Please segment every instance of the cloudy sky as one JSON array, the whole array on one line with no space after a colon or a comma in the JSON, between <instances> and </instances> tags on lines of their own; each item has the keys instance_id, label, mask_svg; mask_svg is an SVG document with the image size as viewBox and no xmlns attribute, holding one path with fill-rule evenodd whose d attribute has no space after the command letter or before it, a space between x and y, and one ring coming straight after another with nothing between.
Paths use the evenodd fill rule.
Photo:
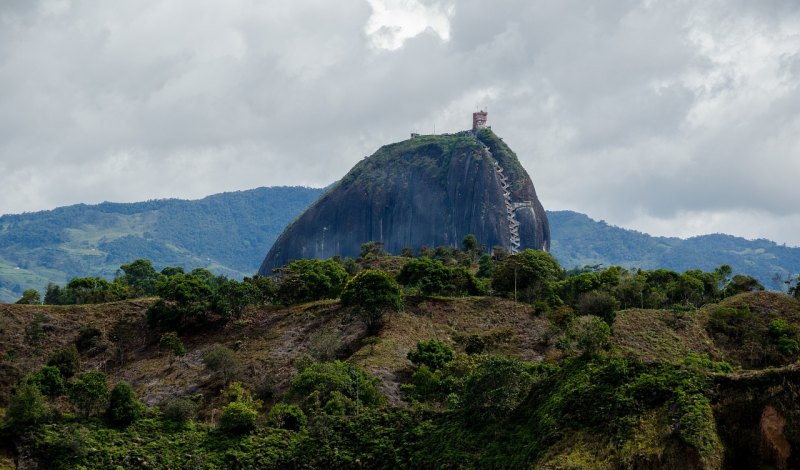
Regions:
<instances>
[{"instance_id":1,"label":"cloudy sky","mask_svg":"<svg viewBox=\"0 0 800 470\"><path fill-rule=\"evenodd\" d=\"M170 197L197 198L218 192L274 185L324 186L343 176L351 166L383 144L407 138L409 132L450 132L469 128L475 106L488 107L491 127L516 151L533 180L545 209L573 209L616 225L655 234L685 236L718 231L800 246L800 4L797 0L558 0L291 0L1 0L0 11L0 213L19 213L82 202L133 201Z\"/></svg>"}]
</instances>

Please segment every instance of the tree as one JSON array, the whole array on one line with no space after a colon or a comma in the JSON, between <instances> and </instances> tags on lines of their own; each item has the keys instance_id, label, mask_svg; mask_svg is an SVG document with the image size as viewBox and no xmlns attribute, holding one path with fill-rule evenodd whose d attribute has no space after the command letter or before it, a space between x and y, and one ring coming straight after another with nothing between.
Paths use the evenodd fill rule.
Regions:
<instances>
[{"instance_id":1,"label":"tree","mask_svg":"<svg viewBox=\"0 0 800 470\"><path fill-rule=\"evenodd\" d=\"M764 286L756 279L750 276L737 274L732 279L726 287L724 292L726 297L745 292L762 291L764 290Z\"/></svg>"},{"instance_id":2,"label":"tree","mask_svg":"<svg viewBox=\"0 0 800 470\"><path fill-rule=\"evenodd\" d=\"M277 302L288 305L329 298L335 298L339 296L346 282L348 275L344 268L338 263L332 260L303 259L291 263L281 270L278 279L278 286L276 296Z\"/></svg>"},{"instance_id":3,"label":"tree","mask_svg":"<svg viewBox=\"0 0 800 470\"><path fill-rule=\"evenodd\" d=\"M569 353L590 357L595 355L608 347L610 343L611 331L610 326L602 319L596 316L588 315L573 319L567 329L565 336L559 343L559 347Z\"/></svg>"},{"instance_id":4,"label":"tree","mask_svg":"<svg viewBox=\"0 0 800 470\"><path fill-rule=\"evenodd\" d=\"M71 377L80 370L80 357L74 344L72 344L55 352L51 355L47 363L48 366L55 366L60 372L63 377L67 378Z\"/></svg>"},{"instance_id":5,"label":"tree","mask_svg":"<svg viewBox=\"0 0 800 470\"><path fill-rule=\"evenodd\" d=\"M331 362L316 362L312 363L301 371L293 378L289 392L296 397L305 400L313 398L323 406L332 401L344 400L346 405L369 406L378 406L384 403L384 399L377 387L378 379L371 377L362 369L356 365L338 360Z\"/></svg>"},{"instance_id":6,"label":"tree","mask_svg":"<svg viewBox=\"0 0 800 470\"><path fill-rule=\"evenodd\" d=\"M33 289L28 289L23 292L22 297L15 304L34 305L42 303L41 296L37 290Z\"/></svg>"},{"instance_id":7,"label":"tree","mask_svg":"<svg viewBox=\"0 0 800 470\"><path fill-rule=\"evenodd\" d=\"M453 349L445 343L435 339L427 341L421 341L417 343L415 350L411 351L407 354L407 358L413 363L417 365L425 365L434 371L443 367L444 365L453 360L454 356Z\"/></svg>"},{"instance_id":8,"label":"tree","mask_svg":"<svg viewBox=\"0 0 800 470\"><path fill-rule=\"evenodd\" d=\"M237 375L241 367L241 361L233 350L223 345L217 345L203 356L202 360L205 366L211 370L222 374L224 382L228 382Z\"/></svg>"},{"instance_id":9,"label":"tree","mask_svg":"<svg viewBox=\"0 0 800 470\"><path fill-rule=\"evenodd\" d=\"M122 426L127 425L137 420L144 414L145 408L144 404L136 399L135 394L131 385L123 381L116 384L110 393L109 404L107 411L107 416L110 422L116 425Z\"/></svg>"},{"instance_id":10,"label":"tree","mask_svg":"<svg viewBox=\"0 0 800 470\"><path fill-rule=\"evenodd\" d=\"M462 241L463 252L464 251L468 253L475 253L478 249L478 245L477 238L473 235L469 233Z\"/></svg>"},{"instance_id":11,"label":"tree","mask_svg":"<svg viewBox=\"0 0 800 470\"><path fill-rule=\"evenodd\" d=\"M172 329L179 329L194 321L202 321L206 318L213 295L212 291L205 279L191 274L175 274L160 281L157 286L157 293L162 298L147 309L147 322L152 327L159 326Z\"/></svg>"},{"instance_id":12,"label":"tree","mask_svg":"<svg viewBox=\"0 0 800 470\"><path fill-rule=\"evenodd\" d=\"M109 396L109 392L107 382L107 377L104 373L97 371L89 371L81 374L68 385L67 394L70 400L84 417L88 417L101 412L106 409Z\"/></svg>"},{"instance_id":13,"label":"tree","mask_svg":"<svg viewBox=\"0 0 800 470\"><path fill-rule=\"evenodd\" d=\"M65 382L58 368L54 366L44 366L37 372L29 377L28 382L37 386L38 388L44 395L52 397L58 396L64 394L65 390Z\"/></svg>"},{"instance_id":14,"label":"tree","mask_svg":"<svg viewBox=\"0 0 800 470\"><path fill-rule=\"evenodd\" d=\"M168 352L175 356L182 356L186 354L186 349L183 343L178 336L176 332L169 332L161 335L159 343L159 348L161 351Z\"/></svg>"},{"instance_id":15,"label":"tree","mask_svg":"<svg viewBox=\"0 0 800 470\"><path fill-rule=\"evenodd\" d=\"M125 273L119 277L121 282L130 287L131 295L135 297L144 296L151 296L156 294L158 281L161 279L162 275L157 272L149 259L138 259L130 263L124 264L119 268Z\"/></svg>"},{"instance_id":16,"label":"tree","mask_svg":"<svg viewBox=\"0 0 800 470\"><path fill-rule=\"evenodd\" d=\"M477 422L488 420L492 420L506 416L519 404L526 395L530 386L531 378L524 365L521 361L512 358L491 356L481 363L466 381L464 396L464 407L467 415Z\"/></svg>"},{"instance_id":17,"label":"tree","mask_svg":"<svg viewBox=\"0 0 800 470\"><path fill-rule=\"evenodd\" d=\"M219 424L221 429L231 433L240 433L247 432L255 428L256 421L258 416L258 410L262 404L259 400L253 400L249 392L243 388L240 383L236 382L229 385L227 389L223 390L223 394L229 403L224 406L222 415Z\"/></svg>"},{"instance_id":18,"label":"tree","mask_svg":"<svg viewBox=\"0 0 800 470\"><path fill-rule=\"evenodd\" d=\"M342 294L341 299L343 305L353 307L356 313L365 324L370 333L376 333L382 326L386 312L399 311L402 307L402 299L400 287L388 274L377 270L365 270L358 274L348 282Z\"/></svg>"},{"instance_id":19,"label":"tree","mask_svg":"<svg viewBox=\"0 0 800 470\"><path fill-rule=\"evenodd\" d=\"M266 305L270 303L274 300L276 292L275 284L271 277L256 275L252 277L244 277L243 282L250 284L258 291L256 305Z\"/></svg>"},{"instance_id":20,"label":"tree","mask_svg":"<svg viewBox=\"0 0 800 470\"><path fill-rule=\"evenodd\" d=\"M214 298L213 305L217 313L226 318L231 317L236 318L240 318L247 306L256 304L260 302L262 297L262 293L254 284L247 282L240 282L232 279L227 281L220 286Z\"/></svg>"},{"instance_id":21,"label":"tree","mask_svg":"<svg viewBox=\"0 0 800 470\"><path fill-rule=\"evenodd\" d=\"M373 258L378 258L383 257L387 255L383 248L384 243L382 242L371 241L361 245L361 250L359 256L359 258L363 260Z\"/></svg>"},{"instance_id":22,"label":"tree","mask_svg":"<svg viewBox=\"0 0 800 470\"><path fill-rule=\"evenodd\" d=\"M492 286L496 292L502 293L527 303L535 300L542 300L552 303L559 303L553 289L555 281L561 278L563 271L559 264L549 253L537 250L527 249L520 253L508 256L499 263L492 277Z\"/></svg>"},{"instance_id":23,"label":"tree","mask_svg":"<svg viewBox=\"0 0 800 470\"><path fill-rule=\"evenodd\" d=\"M25 427L35 425L44 421L49 415L49 411L44 397L41 391L35 384L27 382L22 382L16 390L10 401L6 415L6 419L10 421L13 426Z\"/></svg>"},{"instance_id":24,"label":"tree","mask_svg":"<svg viewBox=\"0 0 800 470\"><path fill-rule=\"evenodd\" d=\"M452 269L444 265L441 261L428 258L421 258L417 259L411 259L404 264L397 277L398 282L405 286L418 288L421 294L425 295L446 294L454 293L456 288L453 282L455 277Z\"/></svg>"},{"instance_id":25,"label":"tree","mask_svg":"<svg viewBox=\"0 0 800 470\"><path fill-rule=\"evenodd\" d=\"M268 421L273 425L279 428L295 431L298 431L304 427L307 422L307 418L300 407L294 404L276 403L270 410L268 416Z\"/></svg>"}]
</instances>

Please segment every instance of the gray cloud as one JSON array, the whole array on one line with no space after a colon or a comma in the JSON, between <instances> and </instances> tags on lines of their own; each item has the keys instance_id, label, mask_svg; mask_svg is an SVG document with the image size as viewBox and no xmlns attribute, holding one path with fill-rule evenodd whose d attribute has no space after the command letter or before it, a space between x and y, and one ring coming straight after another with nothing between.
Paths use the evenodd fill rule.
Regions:
<instances>
[{"instance_id":1,"label":"gray cloud","mask_svg":"<svg viewBox=\"0 0 800 470\"><path fill-rule=\"evenodd\" d=\"M406 138L409 132L454 131L467 128L475 106L489 106L491 126L518 152L547 208L579 210L612 223L656 233L684 235L720 231L751 237L766 237L800 246L800 185L800 96L798 92L800 5L793 1L745 2L640 0L583 2L575 0L434 1L394 0L334 3L322 0L283 2L227 1L41 1L3 1L0 9L0 184L4 189L0 213L41 209L78 202L129 201L163 197L198 197L220 191L281 184L325 185L342 176L353 164L383 144Z\"/></svg>"}]
</instances>

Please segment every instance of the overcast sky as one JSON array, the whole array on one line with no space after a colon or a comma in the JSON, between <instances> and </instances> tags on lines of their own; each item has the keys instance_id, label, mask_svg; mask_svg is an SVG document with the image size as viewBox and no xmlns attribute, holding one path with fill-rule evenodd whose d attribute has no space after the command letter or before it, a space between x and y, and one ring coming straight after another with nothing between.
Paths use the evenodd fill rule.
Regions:
<instances>
[{"instance_id":1,"label":"overcast sky","mask_svg":"<svg viewBox=\"0 0 800 470\"><path fill-rule=\"evenodd\" d=\"M0 213L18 213L78 203L125 202L169 197L196 198L219 192L275 185L324 186L340 178L358 161L384 144L407 138L409 132L452 132L469 128L475 106L488 107L490 126L514 149L531 176L546 210L572 209L617 225L659 235L689 236L717 231L800 246L800 4L797 0L630 0L458 0L268 0L0 0Z\"/></svg>"}]
</instances>

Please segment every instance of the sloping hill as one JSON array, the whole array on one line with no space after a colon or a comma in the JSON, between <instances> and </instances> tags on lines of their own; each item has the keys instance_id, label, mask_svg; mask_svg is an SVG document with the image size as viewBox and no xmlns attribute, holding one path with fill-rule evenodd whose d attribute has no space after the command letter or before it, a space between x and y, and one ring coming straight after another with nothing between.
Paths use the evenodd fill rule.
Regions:
<instances>
[{"instance_id":1,"label":"sloping hill","mask_svg":"<svg viewBox=\"0 0 800 470\"><path fill-rule=\"evenodd\" d=\"M736 273L744 273L757 278L768 289L782 288L772 280L775 275L785 280L788 276L800 273L800 248L788 247L765 239L751 240L724 234L705 235L684 239L669 237L655 237L647 234L610 225L602 221L598 222L583 214L571 211L549 211L548 216L551 224L552 238L552 253L565 268L599 264L606 266L616 265L649 269L662 268L682 272L688 269L712 270L723 264L729 264Z\"/></svg>"},{"instance_id":2,"label":"sloping hill","mask_svg":"<svg viewBox=\"0 0 800 470\"><path fill-rule=\"evenodd\" d=\"M73 277L91 276L112 277L121 264L139 258L150 258L159 269L167 265L179 265L187 268L206 267L217 273L237 277L255 274L261 258L287 224L320 195L323 189L299 187L274 187L219 194L193 201L172 199L132 203L104 203L97 205L75 205L42 212L0 216L0 301L16 301L24 289L33 288L42 291L48 282L64 283Z\"/></svg>"}]
</instances>

